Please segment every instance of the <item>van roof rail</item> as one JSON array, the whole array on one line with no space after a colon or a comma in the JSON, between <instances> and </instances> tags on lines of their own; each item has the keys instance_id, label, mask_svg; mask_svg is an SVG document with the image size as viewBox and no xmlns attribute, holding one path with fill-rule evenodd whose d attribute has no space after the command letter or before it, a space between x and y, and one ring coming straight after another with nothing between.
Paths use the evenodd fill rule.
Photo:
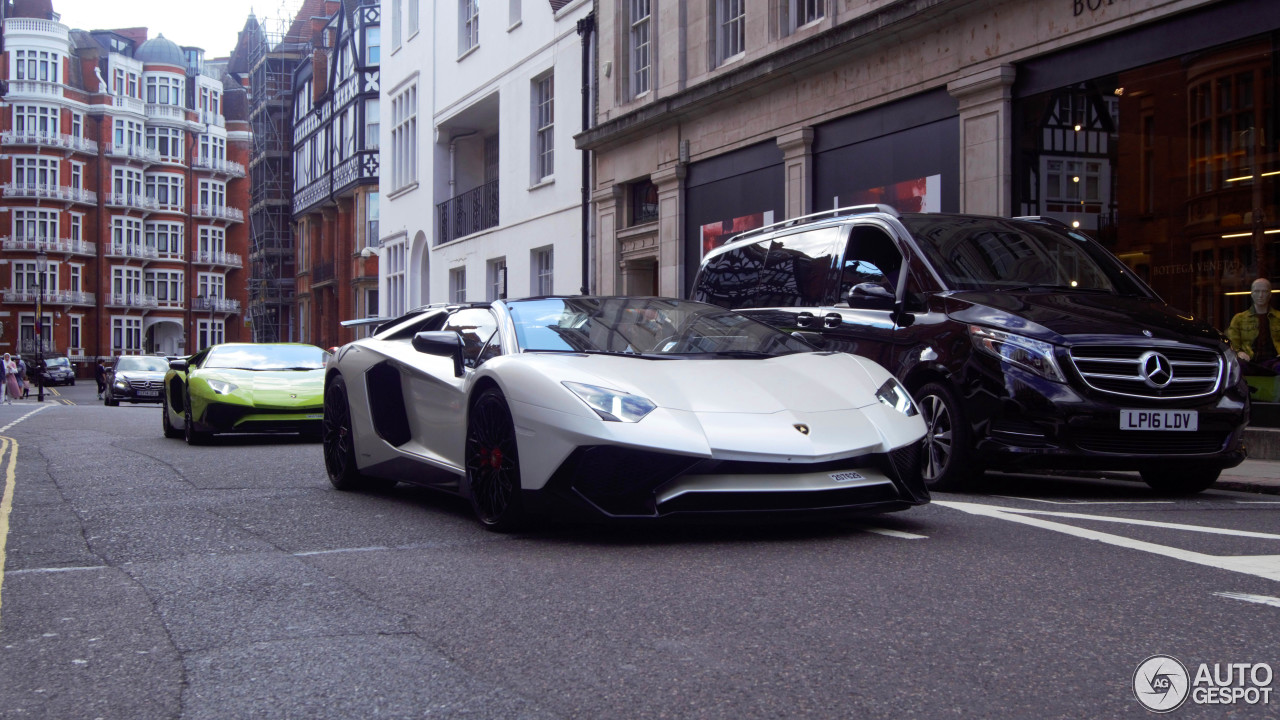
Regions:
<instances>
[{"instance_id":1,"label":"van roof rail","mask_svg":"<svg viewBox=\"0 0 1280 720\"><path fill-rule=\"evenodd\" d=\"M886 213L896 217L901 217L896 209L890 206L882 204L862 204L864 205L848 206L810 214L793 218L743 232L733 237L731 241L735 241L772 231L814 222L876 212Z\"/></svg>"},{"instance_id":2,"label":"van roof rail","mask_svg":"<svg viewBox=\"0 0 1280 720\"><path fill-rule=\"evenodd\" d=\"M1066 222L1054 217L1046 216L1017 216L1012 218L1014 220L1037 222L1053 225L1067 229L1072 229Z\"/></svg>"}]
</instances>

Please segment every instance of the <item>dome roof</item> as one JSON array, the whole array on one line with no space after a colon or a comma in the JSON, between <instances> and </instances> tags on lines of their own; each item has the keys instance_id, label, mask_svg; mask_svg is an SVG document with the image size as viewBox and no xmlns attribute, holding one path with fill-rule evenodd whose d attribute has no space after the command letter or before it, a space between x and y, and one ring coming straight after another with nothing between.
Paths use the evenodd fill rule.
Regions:
<instances>
[{"instance_id":1,"label":"dome roof","mask_svg":"<svg viewBox=\"0 0 1280 720\"><path fill-rule=\"evenodd\" d=\"M166 39L162 34L143 43L135 52L134 57L144 63L153 63L171 65L182 67L186 67L186 56L180 47L175 42Z\"/></svg>"}]
</instances>

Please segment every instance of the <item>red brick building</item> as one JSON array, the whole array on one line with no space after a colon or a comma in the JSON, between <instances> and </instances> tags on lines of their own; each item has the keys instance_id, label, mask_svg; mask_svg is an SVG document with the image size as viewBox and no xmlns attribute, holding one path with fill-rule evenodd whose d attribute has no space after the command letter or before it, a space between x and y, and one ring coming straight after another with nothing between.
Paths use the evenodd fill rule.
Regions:
<instances>
[{"instance_id":1,"label":"red brick building","mask_svg":"<svg viewBox=\"0 0 1280 720\"><path fill-rule=\"evenodd\" d=\"M248 193L246 173L251 143L244 88L203 58L203 49L179 46L161 35L150 39L146 28L90 31L73 30L61 21L48 0L15 0L6 13L0 75L9 85L0 119L0 266L0 351L33 353L42 338L44 353L65 353L82 368L99 358L138 353L190 354L211 343L249 339L243 320Z\"/></svg>"}]
</instances>

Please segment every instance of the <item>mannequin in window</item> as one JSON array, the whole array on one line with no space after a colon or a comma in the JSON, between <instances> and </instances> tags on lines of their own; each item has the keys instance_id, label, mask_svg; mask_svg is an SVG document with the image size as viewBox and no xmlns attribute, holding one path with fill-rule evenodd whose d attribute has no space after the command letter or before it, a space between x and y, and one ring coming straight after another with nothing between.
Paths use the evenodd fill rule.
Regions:
<instances>
[{"instance_id":1,"label":"mannequin in window","mask_svg":"<svg viewBox=\"0 0 1280 720\"><path fill-rule=\"evenodd\" d=\"M1251 285L1252 307L1237 314L1232 318L1227 333L1231 345L1242 361L1274 370L1280 365L1280 312L1271 307L1272 286L1267 278L1258 278Z\"/></svg>"}]
</instances>

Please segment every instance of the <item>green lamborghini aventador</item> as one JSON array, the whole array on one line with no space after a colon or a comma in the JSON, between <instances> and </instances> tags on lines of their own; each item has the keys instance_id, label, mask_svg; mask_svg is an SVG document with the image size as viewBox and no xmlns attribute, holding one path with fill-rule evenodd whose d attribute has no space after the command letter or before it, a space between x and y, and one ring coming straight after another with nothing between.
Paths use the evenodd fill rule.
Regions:
<instances>
[{"instance_id":1,"label":"green lamborghini aventador","mask_svg":"<svg viewBox=\"0 0 1280 720\"><path fill-rule=\"evenodd\" d=\"M172 438L183 436L190 445L202 442L215 433L301 433L318 439L323 417L323 380L328 353L317 346L297 343L226 343L212 346L186 358L171 360L164 381L162 425L165 436Z\"/></svg>"}]
</instances>

